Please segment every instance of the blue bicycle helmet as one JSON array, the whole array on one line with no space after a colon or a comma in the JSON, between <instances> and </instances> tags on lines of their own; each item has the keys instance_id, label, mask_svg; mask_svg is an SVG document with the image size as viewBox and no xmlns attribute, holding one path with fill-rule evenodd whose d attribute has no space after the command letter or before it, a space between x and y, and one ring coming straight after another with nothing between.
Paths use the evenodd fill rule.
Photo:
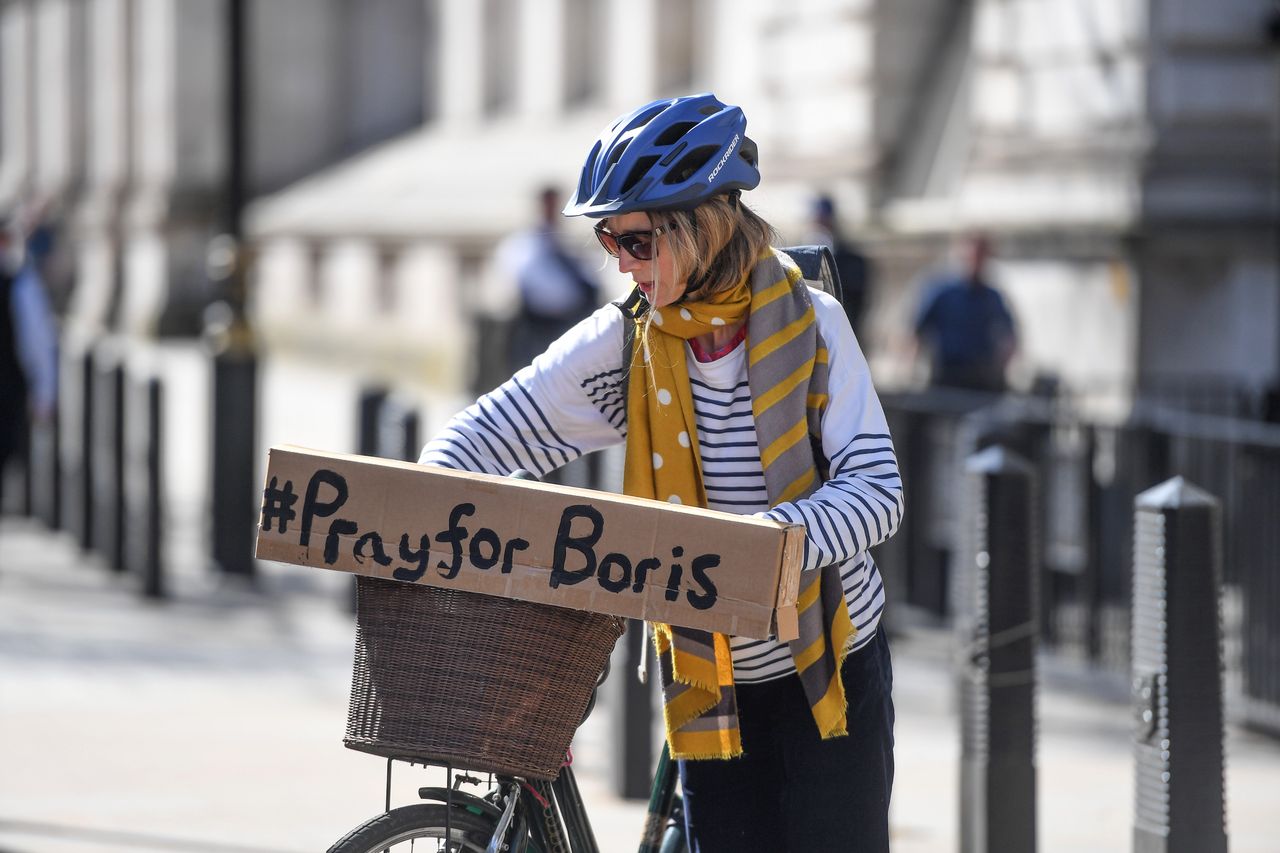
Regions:
<instances>
[{"instance_id":1,"label":"blue bicycle helmet","mask_svg":"<svg viewBox=\"0 0 1280 853\"><path fill-rule=\"evenodd\" d=\"M601 134L586 159L576 191L562 212L567 216L606 217L635 211L690 209L719 193L756 188L760 180L756 144L745 135L746 120L741 108L724 104L710 93L655 101L621 117Z\"/></svg>"}]
</instances>

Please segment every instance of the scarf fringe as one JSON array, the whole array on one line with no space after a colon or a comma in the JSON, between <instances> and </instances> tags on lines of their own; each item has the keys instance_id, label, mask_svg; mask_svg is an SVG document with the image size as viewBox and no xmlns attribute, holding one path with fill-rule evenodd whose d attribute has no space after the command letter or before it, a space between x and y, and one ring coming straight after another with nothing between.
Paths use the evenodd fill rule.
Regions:
<instances>
[{"instance_id":1,"label":"scarf fringe","mask_svg":"<svg viewBox=\"0 0 1280 853\"><path fill-rule=\"evenodd\" d=\"M835 655L835 671L833 681L837 691L836 695L840 697L842 710L834 724L825 728L819 723L819 730L820 738L824 740L848 735L847 714L847 696L843 682L843 665L851 651L852 646L858 634L858 628L850 621L850 632L840 644L841 648Z\"/></svg>"},{"instance_id":2,"label":"scarf fringe","mask_svg":"<svg viewBox=\"0 0 1280 853\"><path fill-rule=\"evenodd\" d=\"M730 760L742 758L745 753L739 745L736 751L726 752L715 752L683 751L673 747L668 743L669 754L673 758L681 760Z\"/></svg>"}]
</instances>

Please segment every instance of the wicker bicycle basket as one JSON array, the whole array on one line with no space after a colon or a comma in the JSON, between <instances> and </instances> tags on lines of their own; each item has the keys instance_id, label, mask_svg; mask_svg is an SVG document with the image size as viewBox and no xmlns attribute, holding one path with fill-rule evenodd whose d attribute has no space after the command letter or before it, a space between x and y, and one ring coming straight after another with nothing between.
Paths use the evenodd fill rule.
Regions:
<instances>
[{"instance_id":1,"label":"wicker bicycle basket","mask_svg":"<svg viewBox=\"0 0 1280 853\"><path fill-rule=\"evenodd\" d=\"M599 676L625 623L616 617L428 586L358 577L356 646L345 743L350 748L382 756L418 761L450 762L471 769L546 779L555 778Z\"/></svg>"}]
</instances>

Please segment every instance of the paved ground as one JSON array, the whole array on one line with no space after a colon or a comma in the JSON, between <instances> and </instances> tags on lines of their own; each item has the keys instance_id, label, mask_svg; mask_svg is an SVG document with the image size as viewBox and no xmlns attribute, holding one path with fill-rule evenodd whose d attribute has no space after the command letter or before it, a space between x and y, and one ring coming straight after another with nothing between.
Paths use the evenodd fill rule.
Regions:
<instances>
[{"instance_id":1,"label":"paved ground","mask_svg":"<svg viewBox=\"0 0 1280 853\"><path fill-rule=\"evenodd\" d=\"M341 747L352 640L344 575L267 565L259 593L217 584L201 571L193 543L178 543L173 600L157 605L139 600L129 577L114 577L67 540L24 520L0 520L0 853L116 853L157 850L179 853L313 853L382 808L384 762ZM1040 851L1120 851L1129 849L1132 790L1128 712L1122 697L1107 699L1094 681L1059 661L1047 660L1040 702L1039 785ZM898 775L893 814L896 853L954 853L956 845L958 736L948 668L949 638L936 631L913 629L895 640ZM1233 852L1276 853L1280 836L1280 742L1230 729L1228 736L1228 814ZM643 804L615 799L608 784L607 707L601 706L581 730L575 749L581 783L605 852L634 850ZM397 800L409 802L420 780L407 771L397 777Z\"/></svg>"}]
</instances>

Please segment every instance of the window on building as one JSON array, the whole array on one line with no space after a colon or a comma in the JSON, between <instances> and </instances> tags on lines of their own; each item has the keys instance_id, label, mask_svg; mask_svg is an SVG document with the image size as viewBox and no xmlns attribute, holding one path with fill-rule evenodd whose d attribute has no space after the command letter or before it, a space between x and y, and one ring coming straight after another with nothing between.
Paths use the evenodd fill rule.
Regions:
<instances>
[{"instance_id":1,"label":"window on building","mask_svg":"<svg viewBox=\"0 0 1280 853\"><path fill-rule=\"evenodd\" d=\"M248 3L247 69L250 76L248 177L252 195L271 193L348 156L419 126L426 118L438 88L430 83L429 74L435 67L434 43L438 26L434 1L413 0L273 0Z\"/></svg>"},{"instance_id":2,"label":"window on building","mask_svg":"<svg viewBox=\"0 0 1280 853\"><path fill-rule=\"evenodd\" d=\"M695 34L701 18L702 0L658 0L656 5L657 13L658 84L659 90L665 93L684 93L692 87L699 71L695 59Z\"/></svg>"},{"instance_id":3,"label":"window on building","mask_svg":"<svg viewBox=\"0 0 1280 853\"><path fill-rule=\"evenodd\" d=\"M565 43L565 103L571 106L590 102L599 95L601 86L605 37L603 7L601 0L565 0L564 9Z\"/></svg>"},{"instance_id":4,"label":"window on building","mask_svg":"<svg viewBox=\"0 0 1280 853\"><path fill-rule=\"evenodd\" d=\"M419 125L424 112L426 8L420 0L361 0L347 6L343 37L346 49L347 150L357 151Z\"/></svg>"},{"instance_id":5,"label":"window on building","mask_svg":"<svg viewBox=\"0 0 1280 853\"><path fill-rule=\"evenodd\" d=\"M442 30L440 0L423 0L423 25L424 29L423 42L423 122L433 121L438 115L440 105Z\"/></svg>"},{"instance_id":6,"label":"window on building","mask_svg":"<svg viewBox=\"0 0 1280 853\"><path fill-rule=\"evenodd\" d=\"M486 114L498 113L511 107L515 100L515 85L517 40L517 0L484 0L484 67L483 107Z\"/></svg>"}]
</instances>

